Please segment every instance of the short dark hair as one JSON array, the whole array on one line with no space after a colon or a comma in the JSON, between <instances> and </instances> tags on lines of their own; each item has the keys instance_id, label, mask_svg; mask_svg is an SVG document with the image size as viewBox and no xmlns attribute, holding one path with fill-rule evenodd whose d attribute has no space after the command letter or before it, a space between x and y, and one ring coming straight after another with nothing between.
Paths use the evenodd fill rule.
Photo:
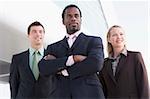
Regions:
<instances>
[{"instance_id":1,"label":"short dark hair","mask_svg":"<svg viewBox=\"0 0 150 99\"><path fill-rule=\"evenodd\" d=\"M30 32L32 26L41 26L43 29L45 33L45 31L44 27L40 22L36 21L32 23L31 23L28 28L27 30L28 36Z\"/></svg>"},{"instance_id":2,"label":"short dark hair","mask_svg":"<svg viewBox=\"0 0 150 99\"><path fill-rule=\"evenodd\" d=\"M64 21L64 17L66 9L74 7L78 9L80 13L81 18L82 16L82 15L81 11L78 6L74 5L75 4L71 4L67 6L66 6L63 11L62 14L62 18Z\"/></svg>"}]
</instances>

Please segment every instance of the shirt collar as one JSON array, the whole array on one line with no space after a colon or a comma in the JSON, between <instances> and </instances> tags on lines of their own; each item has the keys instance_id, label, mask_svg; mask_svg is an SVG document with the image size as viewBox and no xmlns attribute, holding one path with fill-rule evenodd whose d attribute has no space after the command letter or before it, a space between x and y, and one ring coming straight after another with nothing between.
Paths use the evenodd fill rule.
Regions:
<instances>
[{"instance_id":1,"label":"shirt collar","mask_svg":"<svg viewBox=\"0 0 150 99\"><path fill-rule=\"evenodd\" d=\"M127 50L125 46L124 48L118 56L119 58L121 54L125 56L127 56ZM114 56L113 58L112 54L113 53L109 54L108 58L110 59L114 59Z\"/></svg>"},{"instance_id":2,"label":"shirt collar","mask_svg":"<svg viewBox=\"0 0 150 99\"><path fill-rule=\"evenodd\" d=\"M76 32L75 33L70 35L68 34L66 34L66 38L70 37L70 36L74 37L74 36L78 37L81 32L81 30L80 30Z\"/></svg>"},{"instance_id":3,"label":"shirt collar","mask_svg":"<svg viewBox=\"0 0 150 99\"><path fill-rule=\"evenodd\" d=\"M44 54L44 47L42 47L39 49L38 50L41 56L45 55ZM30 55L34 55L32 54L37 50L31 47L29 49Z\"/></svg>"},{"instance_id":4,"label":"shirt collar","mask_svg":"<svg viewBox=\"0 0 150 99\"><path fill-rule=\"evenodd\" d=\"M122 54L126 56L127 56L127 50L125 46L123 50L121 53Z\"/></svg>"}]
</instances>

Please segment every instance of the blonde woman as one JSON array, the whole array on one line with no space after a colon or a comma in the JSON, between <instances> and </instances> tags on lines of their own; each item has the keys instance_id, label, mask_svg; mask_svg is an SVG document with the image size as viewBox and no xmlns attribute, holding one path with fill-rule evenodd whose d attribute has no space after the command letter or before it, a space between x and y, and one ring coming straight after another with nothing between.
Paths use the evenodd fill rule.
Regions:
<instances>
[{"instance_id":1,"label":"blonde woman","mask_svg":"<svg viewBox=\"0 0 150 99\"><path fill-rule=\"evenodd\" d=\"M103 85L103 88L106 98L121 99L149 99L148 92L148 79L146 70L144 62L142 56L140 52L130 51L129 52L126 48L125 41L125 33L122 27L117 25L113 25L108 31L107 35L108 59L107 57L104 61L104 65L102 70L100 73L100 79Z\"/></svg>"}]
</instances>

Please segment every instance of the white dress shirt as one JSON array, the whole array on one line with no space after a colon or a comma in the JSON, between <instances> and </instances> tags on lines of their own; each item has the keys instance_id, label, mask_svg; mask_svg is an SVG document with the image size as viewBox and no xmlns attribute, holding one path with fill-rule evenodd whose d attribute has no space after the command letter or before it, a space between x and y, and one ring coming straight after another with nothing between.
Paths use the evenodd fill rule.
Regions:
<instances>
[{"instance_id":1,"label":"white dress shirt","mask_svg":"<svg viewBox=\"0 0 150 99\"><path fill-rule=\"evenodd\" d=\"M65 36L69 39L67 39L69 47L71 48L76 39L79 35L81 32L82 31L78 31L75 33L70 35L68 34ZM68 57L66 64L66 66L72 66L74 63L73 55L72 55ZM62 75L66 76L70 76L69 75L66 69L65 69L61 71Z\"/></svg>"}]
</instances>

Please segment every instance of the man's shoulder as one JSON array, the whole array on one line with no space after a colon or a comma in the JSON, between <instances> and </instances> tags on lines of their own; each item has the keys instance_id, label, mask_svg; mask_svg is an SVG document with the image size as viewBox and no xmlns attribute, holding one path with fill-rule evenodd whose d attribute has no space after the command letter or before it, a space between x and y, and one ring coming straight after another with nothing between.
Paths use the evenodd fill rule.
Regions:
<instances>
[{"instance_id":1,"label":"man's shoulder","mask_svg":"<svg viewBox=\"0 0 150 99\"><path fill-rule=\"evenodd\" d=\"M47 48L50 47L54 46L52 47L57 46L61 44L62 44L65 39L64 37L64 39L57 41L48 45Z\"/></svg>"},{"instance_id":2,"label":"man's shoulder","mask_svg":"<svg viewBox=\"0 0 150 99\"><path fill-rule=\"evenodd\" d=\"M60 44L60 41L55 42L53 43L48 45L47 48L56 46L56 45Z\"/></svg>"},{"instance_id":3,"label":"man's shoulder","mask_svg":"<svg viewBox=\"0 0 150 99\"><path fill-rule=\"evenodd\" d=\"M25 55L30 51L28 50L21 52L13 55L13 57L20 57Z\"/></svg>"},{"instance_id":4,"label":"man's shoulder","mask_svg":"<svg viewBox=\"0 0 150 99\"><path fill-rule=\"evenodd\" d=\"M87 38L96 39L101 39L101 37L97 36L89 35L82 33L81 34L81 35L87 37Z\"/></svg>"}]
</instances>

